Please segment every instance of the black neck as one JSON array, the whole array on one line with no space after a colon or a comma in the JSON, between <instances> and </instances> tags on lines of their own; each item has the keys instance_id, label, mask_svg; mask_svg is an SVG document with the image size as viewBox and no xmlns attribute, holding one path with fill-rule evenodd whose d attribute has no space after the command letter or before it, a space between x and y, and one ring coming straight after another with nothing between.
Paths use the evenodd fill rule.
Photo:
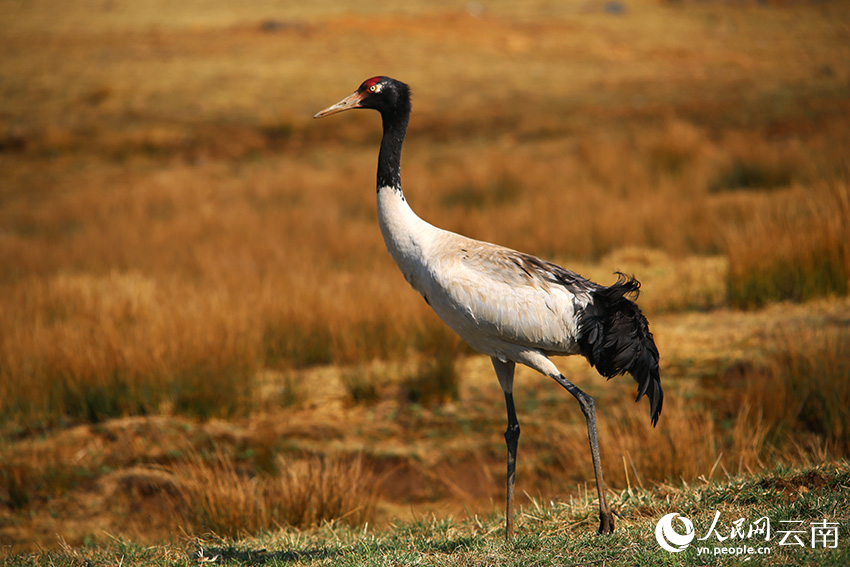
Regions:
<instances>
[{"instance_id":1,"label":"black neck","mask_svg":"<svg viewBox=\"0 0 850 567\"><path fill-rule=\"evenodd\" d=\"M401 152L410 114L409 102L400 107L389 110L385 110L381 113L383 124L383 133L378 160L377 179L377 188L391 187L401 192L401 177L400 172Z\"/></svg>"}]
</instances>

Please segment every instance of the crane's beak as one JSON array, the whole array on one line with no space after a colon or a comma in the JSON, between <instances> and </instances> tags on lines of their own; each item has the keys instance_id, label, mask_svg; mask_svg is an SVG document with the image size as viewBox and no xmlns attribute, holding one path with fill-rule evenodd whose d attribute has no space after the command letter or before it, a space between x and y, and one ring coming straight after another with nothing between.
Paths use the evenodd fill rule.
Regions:
<instances>
[{"instance_id":1,"label":"crane's beak","mask_svg":"<svg viewBox=\"0 0 850 567\"><path fill-rule=\"evenodd\" d=\"M355 92L339 102L321 111L314 115L314 119L324 117L344 111L356 108L360 108L361 100L361 93Z\"/></svg>"}]
</instances>

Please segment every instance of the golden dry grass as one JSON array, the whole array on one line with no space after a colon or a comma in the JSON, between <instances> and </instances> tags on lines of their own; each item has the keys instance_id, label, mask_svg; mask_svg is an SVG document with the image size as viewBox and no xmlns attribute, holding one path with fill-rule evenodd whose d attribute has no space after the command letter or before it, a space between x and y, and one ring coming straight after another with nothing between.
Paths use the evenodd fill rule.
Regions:
<instances>
[{"instance_id":1,"label":"golden dry grass","mask_svg":"<svg viewBox=\"0 0 850 567\"><path fill-rule=\"evenodd\" d=\"M785 300L802 301L832 293L847 295L850 270L850 183L845 179L828 181L825 187L810 191L808 187L799 189L797 195L778 195L773 203L759 210L747 224L740 227L729 235L728 253L730 265L728 280L729 299L733 304L744 307L758 307L770 301Z\"/></svg>"},{"instance_id":2,"label":"golden dry grass","mask_svg":"<svg viewBox=\"0 0 850 567\"><path fill-rule=\"evenodd\" d=\"M177 497L176 507L189 529L199 533L212 533L221 536L234 537L272 530L285 526L304 528L335 520L345 520L356 523L372 517L377 488L376 479L365 469L361 458L346 459L331 455L288 460L278 457L276 474L256 475L241 469L231 456L217 449L210 458L194 453L172 468Z\"/></svg>"},{"instance_id":3,"label":"golden dry grass","mask_svg":"<svg viewBox=\"0 0 850 567\"><path fill-rule=\"evenodd\" d=\"M208 463L195 462L196 486L218 487L209 509L235 498L250 510L260 477L273 475L280 455L366 453L363 466L386 479L374 517L380 520L435 501L484 506L501 500L503 402L486 362L471 358L404 282L387 256L376 225L372 187L379 131L377 117L363 113L315 123L309 117L378 72L412 83L415 109L404 161L405 192L422 217L449 229L544 256L607 284L619 268L643 281L642 307L650 316L661 350L668 402L657 430L631 405L628 379L604 384L579 359L562 364L607 409L599 427L613 487L756 469L774 459L811 460L848 451L846 406L815 394L846 379L845 348L850 235L847 7L841 3L772 6L638 2L616 17L591 4L525 5L495 1L479 16L450 4L412 3L399 10L338 3L293 7L264 2L236 6L216 0L203 5L112 2L96 7L70 2L58 9L36 2L10 6L0 39L0 171L0 414L4 515L3 541L51 543L59 532L78 542L123 525L140 538L146 535L136 507L163 521L157 537L170 532L167 484L144 484L138 465L168 466L213 443L225 452ZM532 495L563 495L588 480L585 441L573 403L552 385L523 373L521 487ZM86 495L119 501L87 525L79 503ZM260 524L294 523L269 508ZM802 382L809 385L811 404L793 405ZM184 527L209 523L198 515L183 518ZM445 381L429 391L428 375Z\"/></svg>"}]
</instances>

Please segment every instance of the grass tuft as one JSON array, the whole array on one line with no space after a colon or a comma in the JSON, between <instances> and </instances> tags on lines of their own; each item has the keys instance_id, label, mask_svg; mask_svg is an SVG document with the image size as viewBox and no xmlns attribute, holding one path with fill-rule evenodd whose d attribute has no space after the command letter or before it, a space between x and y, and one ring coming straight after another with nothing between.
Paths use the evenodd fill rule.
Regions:
<instances>
[{"instance_id":1,"label":"grass tuft","mask_svg":"<svg viewBox=\"0 0 850 567\"><path fill-rule=\"evenodd\" d=\"M663 128L657 132L650 133L645 141L647 158L654 171L659 174L672 175L679 175L686 171L699 157L707 142L705 134L700 128L687 121L679 119L672 119L667 121Z\"/></svg>"},{"instance_id":2,"label":"grass tuft","mask_svg":"<svg viewBox=\"0 0 850 567\"><path fill-rule=\"evenodd\" d=\"M61 275L35 286L22 286L13 290L19 306L8 311L10 319L19 323L0 335L0 414L5 419L15 419L25 426L71 422L95 423L118 417L173 411L202 418L243 414L249 410L253 378L258 362L254 334L247 320L238 313L219 308L220 295L183 295L186 289L163 289L139 273L112 273L105 276Z\"/></svg>"},{"instance_id":3,"label":"grass tuft","mask_svg":"<svg viewBox=\"0 0 850 567\"><path fill-rule=\"evenodd\" d=\"M770 370L748 383L747 394L770 427L773 439L787 438L793 435L813 435L821 438L831 454L850 456L850 369L850 359L846 356L850 349L850 328L822 330L813 329L809 330L788 328L781 331L775 340L774 363Z\"/></svg>"},{"instance_id":4,"label":"grass tuft","mask_svg":"<svg viewBox=\"0 0 850 567\"><path fill-rule=\"evenodd\" d=\"M788 186L793 180L793 171L781 163L758 162L735 159L723 167L709 183L709 191L713 193L726 190L757 189L771 189Z\"/></svg>"},{"instance_id":5,"label":"grass tuft","mask_svg":"<svg viewBox=\"0 0 850 567\"><path fill-rule=\"evenodd\" d=\"M801 178L805 171L803 164L805 160L796 145L777 146L759 137L737 133L727 137L723 145L725 154L718 165L716 171L706 184L710 194L726 191L753 190L774 190L791 185L796 180Z\"/></svg>"},{"instance_id":6,"label":"grass tuft","mask_svg":"<svg viewBox=\"0 0 850 567\"><path fill-rule=\"evenodd\" d=\"M850 185L846 180L838 180L800 195L800 191L776 197L771 208L763 210L751 223L731 231L727 246L729 269L727 288L730 303L736 307L753 308L764 306L767 302L784 300L803 301L830 295L847 295L850 282Z\"/></svg>"},{"instance_id":7,"label":"grass tuft","mask_svg":"<svg viewBox=\"0 0 850 567\"><path fill-rule=\"evenodd\" d=\"M332 363L334 359L333 352L333 339L330 329L318 322L307 326L293 324L290 319L286 321L270 321L265 327L262 338L265 365L271 368L278 368L282 366L288 366L299 368Z\"/></svg>"},{"instance_id":8,"label":"grass tuft","mask_svg":"<svg viewBox=\"0 0 850 567\"><path fill-rule=\"evenodd\" d=\"M462 347L460 339L450 330L441 324L433 323L426 326L417 337L416 348L422 353L416 369L402 381L402 395L408 402L421 405L430 405L458 399L460 388L460 376L457 370L456 360Z\"/></svg>"},{"instance_id":9,"label":"grass tuft","mask_svg":"<svg viewBox=\"0 0 850 567\"><path fill-rule=\"evenodd\" d=\"M361 365L349 370L343 371L341 379L349 400L355 405L362 404L367 405L376 403L380 399L382 388L386 382L385 375L363 365Z\"/></svg>"},{"instance_id":10,"label":"grass tuft","mask_svg":"<svg viewBox=\"0 0 850 567\"><path fill-rule=\"evenodd\" d=\"M220 450L216 450L208 459L196 452L171 469L176 479L179 497L178 508L184 519L196 533L214 533L221 536L234 537L287 526L302 528L339 520L357 524L370 520L374 508L376 484L360 457L317 456L294 460L279 459L274 474L256 474Z\"/></svg>"},{"instance_id":11,"label":"grass tuft","mask_svg":"<svg viewBox=\"0 0 850 567\"><path fill-rule=\"evenodd\" d=\"M410 404L429 405L458 399L459 391L459 376L456 370L454 357L449 353L440 353L430 357L423 358L414 372L403 380L402 387L404 397Z\"/></svg>"}]
</instances>

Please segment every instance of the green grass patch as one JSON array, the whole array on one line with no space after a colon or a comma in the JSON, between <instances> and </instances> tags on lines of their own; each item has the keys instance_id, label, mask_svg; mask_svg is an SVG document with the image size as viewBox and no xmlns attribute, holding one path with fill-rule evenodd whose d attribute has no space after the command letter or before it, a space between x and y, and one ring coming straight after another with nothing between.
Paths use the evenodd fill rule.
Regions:
<instances>
[{"instance_id":1,"label":"green grass patch","mask_svg":"<svg viewBox=\"0 0 850 567\"><path fill-rule=\"evenodd\" d=\"M8 554L3 558L10 567L33 565L143 564L164 566L212 563L219 565L334 565L349 566L431 565L452 566L484 565L539 566L570 565L628 565L633 566L738 564L828 566L846 565L850 558L850 546L847 542L850 521L843 512L850 503L850 467L846 462L803 469L775 469L760 475L734 477L727 480L677 486L662 485L646 490L631 489L612 495L611 504L618 514L617 529L611 537L594 534L595 500L582 498L560 503L534 501L518 512L517 537L508 543L503 538L503 518L499 516L463 519L425 518L379 530L332 522L305 530L283 529L265 532L245 540L211 535L171 545L143 546L119 539L103 547L62 548L30 554ZM692 542L679 554L661 549L654 534L660 517L675 512L691 520L696 534ZM735 522L745 528L765 517L771 521L771 534L766 540L764 534L729 538ZM831 538L812 540L812 526L823 524L837 529L837 545L831 546ZM780 545L785 531L801 529L803 545ZM763 549L763 553L741 553L747 547Z\"/></svg>"}]
</instances>

